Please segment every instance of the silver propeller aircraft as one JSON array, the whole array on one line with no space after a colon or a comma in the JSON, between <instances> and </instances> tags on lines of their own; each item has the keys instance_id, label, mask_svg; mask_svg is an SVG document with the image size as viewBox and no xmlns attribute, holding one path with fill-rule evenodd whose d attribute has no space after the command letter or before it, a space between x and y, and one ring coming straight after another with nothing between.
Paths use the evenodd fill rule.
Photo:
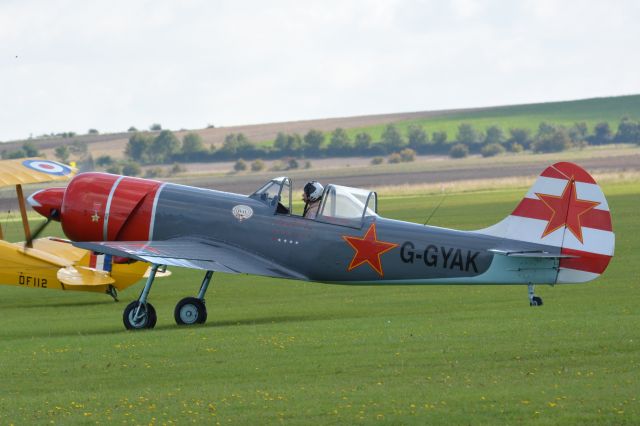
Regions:
<instances>
[{"instance_id":1,"label":"silver propeller aircraft","mask_svg":"<svg viewBox=\"0 0 640 426\"><path fill-rule=\"evenodd\" d=\"M78 174L65 189L51 188L33 194L28 201L43 216L61 222L64 233L78 247L113 256L116 262L142 261L151 263L151 272L138 299L127 306L122 316L126 329L154 328L156 321L155 308L147 301L156 273L168 265L206 270L198 296L181 299L175 308L175 321L182 325L205 323L207 316L205 295L214 272L241 273L335 284L364 285L448 284L527 284L530 306L542 306L542 299L534 294L534 284L576 283L590 281L603 273L613 255L615 241L608 204L601 189L587 172L575 164L560 162L546 168L513 212L496 225L478 231L460 231L383 218L377 214L377 193L338 185L328 185L324 190L316 217L308 218L292 213L292 181L286 177L274 178L249 196L150 180L99 173Z\"/></svg>"}]
</instances>

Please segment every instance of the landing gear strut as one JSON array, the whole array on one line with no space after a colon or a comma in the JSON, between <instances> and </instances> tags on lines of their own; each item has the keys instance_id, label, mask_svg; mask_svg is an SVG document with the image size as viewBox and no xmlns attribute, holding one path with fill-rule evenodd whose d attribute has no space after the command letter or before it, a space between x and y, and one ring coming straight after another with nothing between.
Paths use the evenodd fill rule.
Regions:
<instances>
[{"instance_id":1,"label":"landing gear strut","mask_svg":"<svg viewBox=\"0 0 640 426\"><path fill-rule=\"evenodd\" d=\"M120 301L118 299L117 289L112 285L109 285L108 289L106 291L107 294L111 296L114 300L116 302Z\"/></svg>"},{"instance_id":2,"label":"landing gear strut","mask_svg":"<svg viewBox=\"0 0 640 426\"><path fill-rule=\"evenodd\" d=\"M207 312L204 298L210 282L213 275L213 271L207 271L201 285L199 293L197 297L187 297L179 301L174 310L174 316L175 320L178 325L185 325L202 324L206 322L207 316Z\"/></svg>"},{"instance_id":3,"label":"landing gear strut","mask_svg":"<svg viewBox=\"0 0 640 426\"><path fill-rule=\"evenodd\" d=\"M541 306L543 305L543 301L541 297L534 295L535 285L530 283L528 286L528 295L530 303L530 306L534 307L535 306Z\"/></svg>"},{"instance_id":4,"label":"landing gear strut","mask_svg":"<svg viewBox=\"0 0 640 426\"><path fill-rule=\"evenodd\" d=\"M150 272L145 285L137 301L131 302L125 309L123 315L123 321L126 328L130 330L152 328L156 325L157 317L154 307L149 303L146 302L157 271L160 265L156 264L152 264Z\"/></svg>"}]
</instances>

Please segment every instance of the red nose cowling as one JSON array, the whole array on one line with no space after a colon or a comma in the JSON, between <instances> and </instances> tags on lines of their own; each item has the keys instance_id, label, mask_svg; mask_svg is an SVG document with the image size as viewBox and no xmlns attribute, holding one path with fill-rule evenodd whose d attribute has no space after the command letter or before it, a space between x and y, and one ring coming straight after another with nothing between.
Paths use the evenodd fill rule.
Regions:
<instances>
[{"instance_id":1,"label":"red nose cowling","mask_svg":"<svg viewBox=\"0 0 640 426\"><path fill-rule=\"evenodd\" d=\"M75 241L144 241L150 239L150 230L152 219L154 201L161 182L131 177L125 177L109 174L92 172L80 174L73 178L66 189L62 206L62 229L68 238Z\"/></svg>"},{"instance_id":2,"label":"red nose cowling","mask_svg":"<svg viewBox=\"0 0 640 426\"><path fill-rule=\"evenodd\" d=\"M41 190L33 194L29 197L27 199L28 204L36 211L43 216L57 221L61 221L61 213L65 188L50 188Z\"/></svg>"}]
</instances>

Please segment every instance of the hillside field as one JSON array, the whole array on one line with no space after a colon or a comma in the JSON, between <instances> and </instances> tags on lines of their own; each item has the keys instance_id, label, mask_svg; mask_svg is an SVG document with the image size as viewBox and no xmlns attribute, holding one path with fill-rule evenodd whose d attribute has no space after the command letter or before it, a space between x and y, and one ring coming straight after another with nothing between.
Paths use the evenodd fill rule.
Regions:
<instances>
[{"instance_id":1,"label":"hillside field","mask_svg":"<svg viewBox=\"0 0 640 426\"><path fill-rule=\"evenodd\" d=\"M435 131L446 131L449 141L455 140L459 124L464 123L472 124L477 130L482 131L493 125L501 127L507 136L509 128L525 128L530 130L534 136L540 123L544 122L570 127L577 122L586 122L590 133L598 122L608 122L614 134L622 117L627 116L632 119L636 120L640 119L640 95L606 98L600 98L572 101L496 107L492 108L473 109L467 111L453 112L437 116L400 121L397 126L404 134L410 125L422 125L430 135ZM370 133L374 140L379 140L386 125L378 125L362 128L349 129L349 133L353 138L359 131L366 131Z\"/></svg>"},{"instance_id":2,"label":"hillside field","mask_svg":"<svg viewBox=\"0 0 640 426\"><path fill-rule=\"evenodd\" d=\"M217 274L207 296L209 320L203 327L179 328L174 324L173 309L180 298L197 293L202 273L174 267L172 276L156 281L150 297L159 315L155 330L127 333L122 324L122 309L141 291L141 283L121 295L121 303L114 303L108 296L0 287L0 382L0 424L173 424L177 423L254 424L640 424L640 352L638 300L640 242L637 237L640 182L604 184L617 238L616 256L602 278L587 284L536 288L545 303L543 307L529 308L525 286L416 286L352 287ZM473 230L493 224L509 213L527 190L510 188L451 194L429 224ZM385 216L422 223L439 200L439 196L383 196L379 213ZM18 227L11 227L12 238L17 238Z\"/></svg>"}]
</instances>

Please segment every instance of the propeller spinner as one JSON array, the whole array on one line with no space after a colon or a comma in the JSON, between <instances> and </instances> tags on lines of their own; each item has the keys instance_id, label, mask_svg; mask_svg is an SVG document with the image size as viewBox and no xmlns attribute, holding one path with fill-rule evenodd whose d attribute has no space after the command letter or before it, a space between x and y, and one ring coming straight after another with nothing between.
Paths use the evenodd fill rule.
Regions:
<instances>
[{"instance_id":1,"label":"propeller spinner","mask_svg":"<svg viewBox=\"0 0 640 426\"><path fill-rule=\"evenodd\" d=\"M27 198L27 203L37 212L49 220L53 220L60 221L60 212L61 212L65 188L50 188L41 190L36 192Z\"/></svg>"},{"instance_id":2,"label":"propeller spinner","mask_svg":"<svg viewBox=\"0 0 640 426\"><path fill-rule=\"evenodd\" d=\"M60 221L63 198L65 192L65 188L50 188L48 189L40 190L28 197L26 201L31 207L46 218L46 221L39 226L29 237L25 243L25 247L32 247L33 242L44 230L52 220Z\"/></svg>"}]
</instances>

